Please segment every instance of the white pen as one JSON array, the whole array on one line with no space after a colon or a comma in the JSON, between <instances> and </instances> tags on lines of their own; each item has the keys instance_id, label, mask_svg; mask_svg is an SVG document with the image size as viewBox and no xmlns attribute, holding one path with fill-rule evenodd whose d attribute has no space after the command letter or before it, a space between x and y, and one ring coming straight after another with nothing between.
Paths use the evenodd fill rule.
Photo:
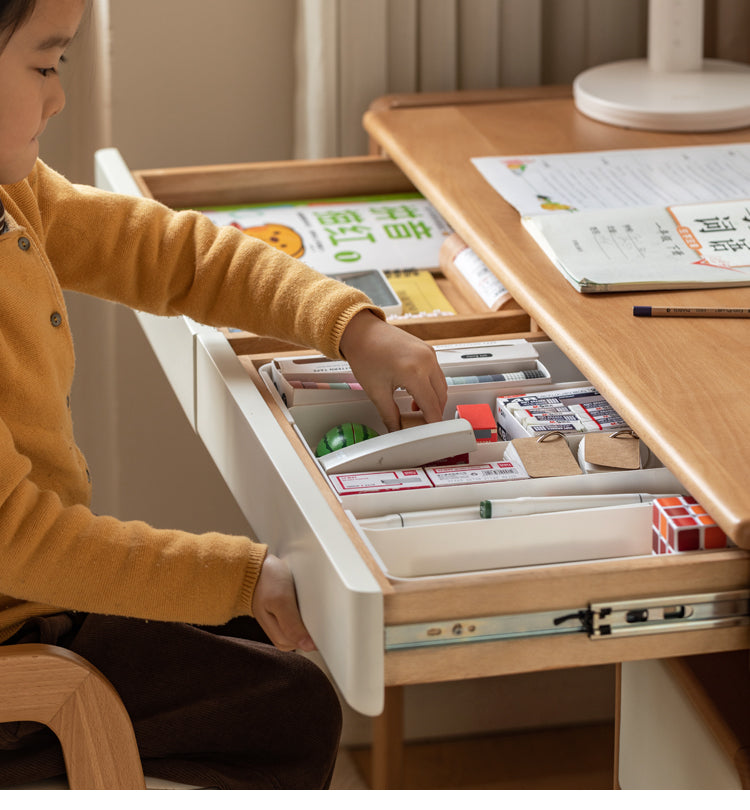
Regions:
<instances>
[{"instance_id":1,"label":"white pen","mask_svg":"<svg viewBox=\"0 0 750 810\"><path fill-rule=\"evenodd\" d=\"M370 518L362 518L357 521L362 528L389 529L424 525L431 524L474 520L478 518L478 510L477 505L462 507L452 507L396 513Z\"/></svg>"},{"instance_id":2,"label":"white pen","mask_svg":"<svg viewBox=\"0 0 750 810\"><path fill-rule=\"evenodd\" d=\"M528 515L532 514L598 508L643 503L649 503L659 496L643 493L622 493L620 494L605 494L553 497L523 497L503 500L495 499L481 501L479 510L481 518L489 518Z\"/></svg>"},{"instance_id":3,"label":"white pen","mask_svg":"<svg viewBox=\"0 0 750 810\"><path fill-rule=\"evenodd\" d=\"M478 518L489 518L517 516L584 509L598 508L651 502L656 498L665 496L642 493L626 493L622 494L607 494L542 497L522 497L511 499L493 499L480 501L479 506L450 507L446 508L396 513L370 518L359 519L358 523L362 528L387 529L418 526L432 524L474 520Z\"/></svg>"}]
</instances>

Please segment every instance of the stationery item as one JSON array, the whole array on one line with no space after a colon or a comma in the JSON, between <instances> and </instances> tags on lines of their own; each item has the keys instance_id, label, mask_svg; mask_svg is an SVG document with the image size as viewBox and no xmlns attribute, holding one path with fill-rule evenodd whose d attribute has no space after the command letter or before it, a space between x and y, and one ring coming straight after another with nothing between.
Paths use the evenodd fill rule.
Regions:
<instances>
[{"instance_id":1,"label":"stationery item","mask_svg":"<svg viewBox=\"0 0 750 810\"><path fill-rule=\"evenodd\" d=\"M651 503L656 496L644 493L624 493L624 494L539 497L523 497L505 500L491 499L485 500L480 503L480 518L496 518L554 512L611 507L632 504Z\"/></svg>"},{"instance_id":2,"label":"stationery item","mask_svg":"<svg viewBox=\"0 0 750 810\"><path fill-rule=\"evenodd\" d=\"M501 434L506 439L521 438L525 436L537 436L552 432L574 434L627 429L627 425L621 417L593 386L533 392L497 398L496 415Z\"/></svg>"},{"instance_id":3,"label":"stationery item","mask_svg":"<svg viewBox=\"0 0 750 810\"><path fill-rule=\"evenodd\" d=\"M633 306L633 315L639 317L697 317L720 318L750 318L750 308L679 307Z\"/></svg>"},{"instance_id":4,"label":"stationery item","mask_svg":"<svg viewBox=\"0 0 750 810\"><path fill-rule=\"evenodd\" d=\"M423 469L412 469L336 474L329 476L336 493L343 495L431 488L433 484Z\"/></svg>"},{"instance_id":5,"label":"stationery item","mask_svg":"<svg viewBox=\"0 0 750 810\"><path fill-rule=\"evenodd\" d=\"M640 441L633 431L628 429L611 432L590 433L583 436L579 444L577 455L579 464L585 473L596 473L617 470L635 470L644 467L648 461L649 451Z\"/></svg>"},{"instance_id":6,"label":"stationery item","mask_svg":"<svg viewBox=\"0 0 750 810\"><path fill-rule=\"evenodd\" d=\"M289 201L274 204L234 206L205 209L204 213L217 225L235 227L303 261L323 273L346 272L373 268L382 270L407 267L428 268L438 266L440 247L450 230L441 216L427 200L415 194L401 194L366 197Z\"/></svg>"},{"instance_id":7,"label":"stationery item","mask_svg":"<svg viewBox=\"0 0 750 810\"><path fill-rule=\"evenodd\" d=\"M725 548L731 544L724 532L706 512L706 511L693 497L676 495L669 497L661 497L654 500L652 510L652 528L653 550L654 554L669 554L689 551Z\"/></svg>"},{"instance_id":8,"label":"stationery item","mask_svg":"<svg viewBox=\"0 0 750 810\"><path fill-rule=\"evenodd\" d=\"M421 466L443 458L448 458L475 451L477 444L471 424L462 419L454 419L411 427L386 434L335 451L321 457L319 461L326 473L363 472L411 468Z\"/></svg>"},{"instance_id":9,"label":"stationery item","mask_svg":"<svg viewBox=\"0 0 750 810\"><path fill-rule=\"evenodd\" d=\"M536 368L504 373L494 374L475 375L452 377L446 377L446 382L449 386L473 384L493 382L523 381L533 379L550 378L547 372L541 368Z\"/></svg>"},{"instance_id":10,"label":"stationery item","mask_svg":"<svg viewBox=\"0 0 750 810\"><path fill-rule=\"evenodd\" d=\"M425 467L425 471L434 486L453 486L478 483L498 482L527 479L528 475L522 468L507 461L491 461L480 464L466 464L431 466Z\"/></svg>"},{"instance_id":11,"label":"stationery item","mask_svg":"<svg viewBox=\"0 0 750 810\"><path fill-rule=\"evenodd\" d=\"M401 301L402 307L401 316L427 316L450 315L456 314L456 310L443 293L430 270L417 268L411 269L390 269L385 271L385 277Z\"/></svg>"},{"instance_id":12,"label":"stationery item","mask_svg":"<svg viewBox=\"0 0 750 810\"><path fill-rule=\"evenodd\" d=\"M473 162L495 189L519 211L524 225L568 281L582 293L659 289L750 285L750 224L745 219L750 197L750 144L737 144L548 155L475 158Z\"/></svg>"},{"instance_id":13,"label":"stationery item","mask_svg":"<svg viewBox=\"0 0 750 810\"><path fill-rule=\"evenodd\" d=\"M476 404L457 404L455 418L466 419L472 426L477 442L484 443L497 442L497 425L491 407L486 403L480 403Z\"/></svg>"},{"instance_id":14,"label":"stationery item","mask_svg":"<svg viewBox=\"0 0 750 810\"><path fill-rule=\"evenodd\" d=\"M504 458L523 468L531 478L536 478L579 475L583 473L564 436L561 432L551 432L538 437L521 438L512 440L506 447Z\"/></svg>"},{"instance_id":15,"label":"stationery item","mask_svg":"<svg viewBox=\"0 0 750 810\"><path fill-rule=\"evenodd\" d=\"M367 441L380 435L376 431L364 424L347 422L334 426L327 431L320 440L316 448L315 455L321 457L356 444Z\"/></svg>"},{"instance_id":16,"label":"stationery item","mask_svg":"<svg viewBox=\"0 0 750 810\"><path fill-rule=\"evenodd\" d=\"M382 309L386 315L400 315L403 309L401 301L389 283L383 271L376 269L363 269L354 271L330 273L330 276L365 293L374 304Z\"/></svg>"},{"instance_id":17,"label":"stationery item","mask_svg":"<svg viewBox=\"0 0 750 810\"><path fill-rule=\"evenodd\" d=\"M623 494L540 497L522 497L510 499L486 499L477 505L394 513L376 517L359 519L360 526L366 529L383 529L409 527L483 519L519 516L601 508L653 502L659 496L645 493L625 493Z\"/></svg>"},{"instance_id":18,"label":"stationery item","mask_svg":"<svg viewBox=\"0 0 750 810\"><path fill-rule=\"evenodd\" d=\"M445 277L450 279L462 294L473 304L479 308L491 311L496 311L516 305L510 294L497 277L463 241L455 232L447 238L441 247L439 257L440 267Z\"/></svg>"}]
</instances>

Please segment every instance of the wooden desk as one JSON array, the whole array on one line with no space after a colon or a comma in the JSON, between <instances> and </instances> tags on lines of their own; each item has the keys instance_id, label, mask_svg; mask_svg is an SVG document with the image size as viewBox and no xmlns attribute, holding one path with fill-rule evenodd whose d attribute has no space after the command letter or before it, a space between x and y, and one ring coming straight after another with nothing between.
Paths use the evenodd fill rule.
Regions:
<instances>
[{"instance_id":1,"label":"wooden desk","mask_svg":"<svg viewBox=\"0 0 750 810\"><path fill-rule=\"evenodd\" d=\"M215 330L178 320L138 317L192 424L258 536L291 564L304 620L345 699L360 712L379 716L375 747L379 787L398 784L402 686L406 685L748 648L750 632L744 613L748 597L734 597L750 583L750 553L742 548L695 554L625 557L517 567L476 566L432 576L392 576L365 541L349 506L337 498L300 438L301 426L264 382L260 369L282 349L252 338L233 340ZM473 156L708 142L712 137L655 135L617 130L575 114L566 90L538 88L472 95L472 103L439 104L423 95L412 109L391 98L366 115L366 128L399 166L378 157L231 166L158 169L130 173L118 156L102 151L99 186L152 196L171 206L200 206L351 195L420 189L508 286L515 297L582 372L595 382L695 496L700 498L738 542L750 547L749 466L729 429L750 411L743 365L750 341L745 322L646 321L633 319L630 308L640 295L581 297L558 274L521 227L518 216L468 163ZM733 617L594 637L580 616L629 600L693 600L696 594L706 603L740 604ZM521 337L537 341L546 337L530 328L528 314L518 311L470 314L444 322L445 332L415 324L403 327L443 342ZM750 290L700 293L701 304L750 306ZM705 431L703 422L715 395L732 405ZM426 491L404 505L403 510L438 506ZM590 538L600 540L607 517L597 517ZM695 300L696 292L668 296L678 304ZM671 421L660 412L667 401L680 418ZM461 505L477 502L476 490L461 495ZM656 305L667 298L660 294L647 296ZM748 133L716 136L727 142ZM694 385L702 377L711 385Z\"/></svg>"},{"instance_id":2,"label":"wooden desk","mask_svg":"<svg viewBox=\"0 0 750 810\"><path fill-rule=\"evenodd\" d=\"M750 438L745 434L750 422L750 323L741 320L637 319L632 316L633 304L728 306L750 307L750 288L696 291L635 293L586 296L576 292L546 258L521 225L518 213L493 190L469 161L472 157L639 148L748 141L750 130L702 134L670 134L621 129L588 119L576 110L571 98L557 89L531 91L525 99L516 90L482 94L465 102L461 95L444 98L381 102L366 114L364 124L371 137L435 205L469 245L499 277L521 305L582 371L600 388L629 423L740 547L750 548Z\"/></svg>"}]
</instances>

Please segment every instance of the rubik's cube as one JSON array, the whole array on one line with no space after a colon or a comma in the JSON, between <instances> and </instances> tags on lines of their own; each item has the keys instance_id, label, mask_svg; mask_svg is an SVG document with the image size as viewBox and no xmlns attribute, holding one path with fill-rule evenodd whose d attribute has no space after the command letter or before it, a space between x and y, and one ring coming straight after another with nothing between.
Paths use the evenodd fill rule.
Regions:
<instances>
[{"instance_id":1,"label":"rubik's cube","mask_svg":"<svg viewBox=\"0 0 750 810\"><path fill-rule=\"evenodd\" d=\"M724 548L730 545L727 536L696 500L689 496L674 496L654 499L652 511L653 515L652 524L653 552L657 554L669 554L689 551Z\"/></svg>"}]
</instances>

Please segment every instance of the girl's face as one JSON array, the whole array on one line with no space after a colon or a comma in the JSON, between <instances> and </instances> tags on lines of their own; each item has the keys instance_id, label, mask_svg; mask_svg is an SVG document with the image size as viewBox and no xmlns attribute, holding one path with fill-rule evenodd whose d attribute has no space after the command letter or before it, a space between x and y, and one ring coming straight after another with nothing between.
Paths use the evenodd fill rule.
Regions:
<instances>
[{"instance_id":1,"label":"girl's face","mask_svg":"<svg viewBox=\"0 0 750 810\"><path fill-rule=\"evenodd\" d=\"M49 118L62 110L65 98L57 72L67 45L76 33L81 20L86 0L37 0L34 12L24 25L15 32L0 53L0 184L10 184L24 179L31 171L38 156L38 138L43 131Z\"/></svg>"}]
</instances>

